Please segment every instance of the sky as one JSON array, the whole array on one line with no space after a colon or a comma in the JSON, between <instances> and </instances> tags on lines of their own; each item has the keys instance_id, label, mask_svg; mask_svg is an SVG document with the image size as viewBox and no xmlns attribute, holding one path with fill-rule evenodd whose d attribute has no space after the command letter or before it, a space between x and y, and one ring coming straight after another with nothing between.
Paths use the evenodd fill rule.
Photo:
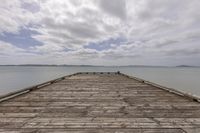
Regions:
<instances>
[{"instance_id":1,"label":"sky","mask_svg":"<svg viewBox=\"0 0 200 133\"><path fill-rule=\"evenodd\" d=\"M90 65L157 65L162 66L191 65L200 66L200 0L0 0L0 65L9 64L57 64Z\"/></svg>"}]
</instances>

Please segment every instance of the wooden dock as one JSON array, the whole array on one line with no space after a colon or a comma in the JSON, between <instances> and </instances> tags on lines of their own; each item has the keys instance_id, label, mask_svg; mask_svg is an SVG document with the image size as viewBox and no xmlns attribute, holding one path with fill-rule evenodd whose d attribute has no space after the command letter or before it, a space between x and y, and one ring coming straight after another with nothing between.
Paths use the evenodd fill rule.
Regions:
<instances>
[{"instance_id":1,"label":"wooden dock","mask_svg":"<svg viewBox=\"0 0 200 133\"><path fill-rule=\"evenodd\" d=\"M21 90L1 97L0 100L0 132L5 133L87 133L200 133L200 106L199 99L197 98L172 89L165 88L152 83L122 74L118 72L114 73L108 72L110 73L78 73L47 82L42 84Z\"/></svg>"}]
</instances>

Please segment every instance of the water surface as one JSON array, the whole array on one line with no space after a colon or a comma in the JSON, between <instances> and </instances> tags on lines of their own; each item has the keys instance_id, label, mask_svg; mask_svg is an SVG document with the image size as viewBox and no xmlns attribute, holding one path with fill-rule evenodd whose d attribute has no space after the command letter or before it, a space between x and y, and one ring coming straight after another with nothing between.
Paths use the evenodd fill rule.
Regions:
<instances>
[{"instance_id":1,"label":"water surface","mask_svg":"<svg viewBox=\"0 0 200 133\"><path fill-rule=\"evenodd\" d=\"M161 85L179 90L190 93L200 96L200 68L186 67L59 67L41 67L21 66L0 66L0 95L6 94L7 93L34 85L53 79L70 74L77 72L94 72L107 71L111 72L120 71L126 74L144 79Z\"/></svg>"}]
</instances>

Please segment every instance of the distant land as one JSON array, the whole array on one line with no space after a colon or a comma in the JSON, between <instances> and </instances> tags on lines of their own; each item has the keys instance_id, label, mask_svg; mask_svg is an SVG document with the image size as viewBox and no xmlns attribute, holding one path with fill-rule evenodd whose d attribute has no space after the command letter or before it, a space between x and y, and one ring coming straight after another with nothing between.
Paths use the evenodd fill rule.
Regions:
<instances>
[{"instance_id":1,"label":"distant land","mask_svg":"<svg viewBox=\"0 0 200 133\"><path fill-rule=\"evenodd\" d=\"M200 67L200 66L194 66L184 65L180 65L175 67Z\"/></svg>"},{"instance_id":2,"label":"distant land","mask_svg":"<svg viewBox=\"0 0 200 133\"><path fill-rule=\"evenodd\" d=\"M170 66L158 66L154 65L156 66L150 65L115 65L111 66L97 65L71 65L63 64L59 65L53 64L16 64L18 65L12 64L14 65L0 65L1 66L25 66L29 67L27 66L42 67L200 67L200 66L194 66L186 65Z\"/></svg>"},{"instance_id":3,"label":"distant land","mask_svg":"<svg viewBox=\"0 0 200 133\"><path fill-rule=\"evenodd\" d=\"M32 66L45 67L47 66L50 67L52 66L53 67L65 66L72 67L79 67L77 66L81 67L79 66L84 67L96 67L92 65L69 65L63 64L63 65L49 64L20 64L18 65L0 65L1 66Z\"/></svg>"}]
</instances>

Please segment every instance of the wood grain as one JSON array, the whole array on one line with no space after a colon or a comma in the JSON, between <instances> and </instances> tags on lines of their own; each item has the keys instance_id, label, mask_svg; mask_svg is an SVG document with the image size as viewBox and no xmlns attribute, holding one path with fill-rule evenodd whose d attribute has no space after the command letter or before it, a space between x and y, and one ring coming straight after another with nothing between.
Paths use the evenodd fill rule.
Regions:
<instances>
[{"instance_id":1,"label":"wood grain","mask_svg":"<svg viewBox=\"0 0 200 133\"><path fill-rule=\"evenodd\" d=\"M31 133L35 132L44 133L63 133L67 132L72 133L117 133L115 132L125 133L200 133L200 104L186 97L171 93L154 86L141 82L120 74L109 73L100 73L96 74L92 73L82 73L71 76L47 86L42 87L4 101L0 103L0 132L5 133Z\"/></svg>"}]
</instances>

